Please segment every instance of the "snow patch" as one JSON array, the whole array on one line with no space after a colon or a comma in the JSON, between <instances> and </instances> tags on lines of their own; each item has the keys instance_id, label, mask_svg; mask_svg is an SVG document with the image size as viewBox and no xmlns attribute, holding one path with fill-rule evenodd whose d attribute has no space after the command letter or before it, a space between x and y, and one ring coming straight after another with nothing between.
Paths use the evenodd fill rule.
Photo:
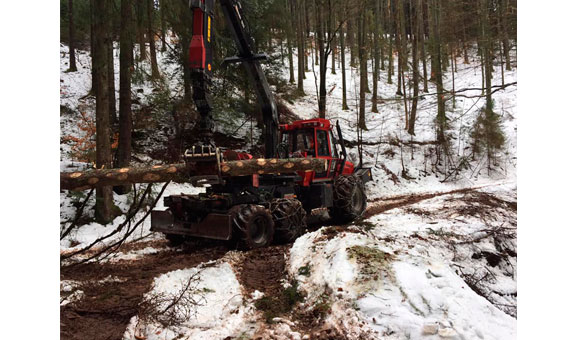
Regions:
<instances>
[{"instance_id":1,"label":"snow patch","mask_svg":"<svg viewBox=\"0 0 575 340\"><path fill-rule=\"evenodd\" d=\"M191 276L198 275L199 280L195 286L194 299L199 302L186 321L179 325L165 328L157 322L146 323L140 315L132 318L123 339L134 339L136 335L140 337L144 337L148 340L173 339L185 337L187 339L223 339L233 336L237 336L247 329L249 321L253 316L253 307L244 303L241 291L241 287L231 267L227 262L217 264L201 265L194 268L173 271L162 275L154 280L151 291L146 294L148 298L154 295L163 294L176 294L180 292Z\"/></svg>"}]
</instances>

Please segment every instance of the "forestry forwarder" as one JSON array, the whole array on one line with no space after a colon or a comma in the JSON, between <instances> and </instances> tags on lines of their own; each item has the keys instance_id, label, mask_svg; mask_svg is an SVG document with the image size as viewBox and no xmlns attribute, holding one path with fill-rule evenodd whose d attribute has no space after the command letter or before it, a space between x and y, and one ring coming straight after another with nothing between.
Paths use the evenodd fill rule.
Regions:
<instances>
[{"instance_id":1,"label":"forestry forwarder","mask_svg":"<svg viewBox=\"0 0 575 340\"><path fill-rule=\"evenodd\" d=\"M241 6L238 0L220 0L221 8L229 29L233 34L238 48L238 56L225 59L225 63L242 62L256 90L264 121L265 158L262 162L273 162L278 158L314 158L325 159L326 165L324 172L303 171L280 175L259 174L256 168L251 176L205 176L192 178L192 182L210 184L206 192L198 195L172 195L164 199L165 211L152 211L151 230L164 233L172 243L180 243L187 237L200 237L238 242L240 247L246 249L265 247L274 242L291 242L302 233L306 224L306 213L316 208L327 208L332 218L340 223L349 223L362 215L366 208L365 182L371 179L371 169L362 167L356 168L348 161L339 123L335 127L338 138L334 137L334 126L326 119L301 120L288 125L279 125L276 104L260 64L268 56L253 53L251 38L248 33ZM214 0L192 0L188 2L193 15L193 31L189 51L193 98L201 117L200 126L200 143L184 153L186 163L197 166L219 163L226 161L252 159L252 155L230 151L222 152L213 144L212 133L214 125L211 116L210 88L212 73L212 27Z\"/></svg>"}]
</instances>

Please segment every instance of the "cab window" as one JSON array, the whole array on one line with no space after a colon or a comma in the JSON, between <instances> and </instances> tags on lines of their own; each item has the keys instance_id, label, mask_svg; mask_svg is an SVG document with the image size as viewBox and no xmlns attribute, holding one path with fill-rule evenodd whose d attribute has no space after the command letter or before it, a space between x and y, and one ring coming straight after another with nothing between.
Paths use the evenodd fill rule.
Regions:
<instances>
[{"instance_id":1,"label":"cab window","mask_svg":"<svg viewBox=\"0 0 575 340\"><path fill-rule=\"evenodd\" d=\"M329 143L328 138L327 131L323 130L317 130L316 135L317 133L318 152L318 156L330 156L329 149Z\"/></svg>"},{"instance_id":2,"label":"cab window","mask_svg":"<svg viewBox=\"0 0 575 340\"><path fill-rule=\"evenodd\" d=\"M330 133L332 144L332 157L335 158L339 158L338 152L338 148L337 145L336 140L332 131L330 131Z\"/></svg>"}]
</instances>

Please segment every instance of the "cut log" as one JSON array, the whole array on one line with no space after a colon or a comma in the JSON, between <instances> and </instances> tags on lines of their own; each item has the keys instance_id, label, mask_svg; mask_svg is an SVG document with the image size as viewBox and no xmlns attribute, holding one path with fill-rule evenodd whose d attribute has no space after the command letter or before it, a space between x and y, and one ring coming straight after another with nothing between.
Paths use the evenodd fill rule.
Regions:
<instances>
[{"instance_id":1,"label":"cut log","mask_svg":"<svg viewBox=\"0 0 575 340\"><path fill-rule=\"evenodd\" d=\"M222 162L218 170L216 162L195 162L145 167L122 168L67 172L60 172L60 190L69 190L80 191L98 187L124 185L134 183L157 183L170 181L181 182L189 182L191 177L221 175L223 177L246 176L254 174L268 174L291 173L298 171L311 171L324 172L327 168L327 163L325 159L304 158L295 158L291 159L256 159Z\"/></svg>"}]
</instances>

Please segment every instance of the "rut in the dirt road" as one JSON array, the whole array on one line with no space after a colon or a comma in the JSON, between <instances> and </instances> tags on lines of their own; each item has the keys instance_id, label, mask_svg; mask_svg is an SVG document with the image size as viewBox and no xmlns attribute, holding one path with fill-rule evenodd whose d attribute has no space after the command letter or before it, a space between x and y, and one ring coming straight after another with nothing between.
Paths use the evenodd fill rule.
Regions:
<instances>
[{"instance_id":1,"label":"rut in the dirt road","mask_svg":"<svg viewBox=\"0 0 575 340\"><path fill-rule=\"evenodd\" d=\"M60 307L61 333L61 339L89 339L93 340L116 339L121 339L131 318L137 314L139 305L143 296L149 289L154 278L160 275L174 270L194 267L204 262L218 259L226 254L227 248L220 246L216 246L180 252L172 251L161 252L133 261L124 261L116 263L90 263L72 267L61 267L61 280L77 280L83 283L80 289L84 290L84 296L80 301ZM123 282L109 282L101 284L96 282L109 276L116 277Z\"/></svg>"},{"instance_id":2,"label":"rut in the dirt road","mask_svg":"<svg viewBox=\"0 0 575 340\"><path fill-rule=\"evenodd\" d=\"M414 194L401 195L390 197L378 198L369 200L370 203L364 215L364 218L368 218L386 211L397 208L415 204L424 200L446 195L476 191L484 186L479 187L474 187L451 190L451 191Z\"/></svg>"},{"instance_id":3,"label":"rut in the dirt road","mask_svg":"<svg viewBox=\"0 0 575 340\"><path fill-rule=\"evenodd\" d=\"M280 281L286 276L286 261L285 257L288 251L290 245L278 245L265 248L253 250L246 252L244 260L239 269L240 273L240 282L246 290L246 294L250 294L256 290L260 291L266 296L277 296L284 289Z\"/></svg>"}]
</instances>

